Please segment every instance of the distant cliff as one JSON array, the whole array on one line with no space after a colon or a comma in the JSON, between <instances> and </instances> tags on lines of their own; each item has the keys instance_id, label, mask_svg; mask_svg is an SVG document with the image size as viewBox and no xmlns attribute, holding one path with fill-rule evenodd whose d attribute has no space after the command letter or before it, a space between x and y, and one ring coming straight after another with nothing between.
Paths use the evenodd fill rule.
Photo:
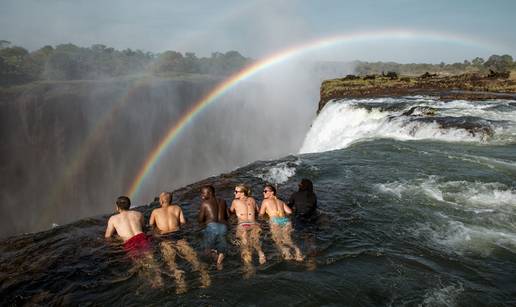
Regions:
<instances>
[{"instance_id":1,"label":"distant cliff","mask_svg":"<svg viewBox=\"0 0 516 307\"><path fill-rule=\"evenodd\" d=\"M206 78L189 79L153 78L118 79L99 81L66 81L38 82L0 90L0 185L2 189L0 196L0 237L11 234L46 229L53 223L61 224L111 209L113 197L125 192L147 155L181 114L213 88L221 80Z\"/></svg>"},{"instance_id":2,"label":"distant cliff","mask_svg":"<svg viewBox=\"0 0 516 307\"><path fill-rule=\"evenodd\" d=\"M439 96L445 99L483 99L506 98L516 98L516 73L492 73L485 75L475 73L447 76L426 73L417 77L399 76L395 73L390 73L379 75L371 75L361 76L349 75L343 78L327 80L322 83L320 91L320 99L318 109L318 113L330 100L349 98L361 98L387 96L422 95L428 95Z\"/></svg>"}]
</instances>

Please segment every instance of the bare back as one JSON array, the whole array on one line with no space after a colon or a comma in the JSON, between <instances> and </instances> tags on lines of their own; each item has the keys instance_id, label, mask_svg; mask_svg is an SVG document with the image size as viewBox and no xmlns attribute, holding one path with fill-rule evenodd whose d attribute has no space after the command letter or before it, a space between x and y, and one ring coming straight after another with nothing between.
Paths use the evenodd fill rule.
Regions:
<instances>
[{"instance_id":1,"label":"bare back","mask_svg":"<svg viewBox=\"0 0 516 307\"><path fill-rule=\"evenodd\" d=\"M199 215L199 222L204 223L213 223L211 222L227 224L227 208L225 200L212 198L213 199L208 199L203 201L201 205L201 209Z\"/></svg>"},{"instance_id":2,"label":"bare back","mask_svg":"<svg viewBox=\"0 0 516 307\"><path fill-rule=\"evenodd\" d=\"M155 226L161 234L173 232L179 230L180 226L186 223L183 214L182 209L177 205L168 205L168 206L160 208L155 209L152 211L149 223L151 226Z\"/></svg>"},{"instance_id":3,"label":"bare back","mask_svg":"<svg viewBox=\"0 0 516 307\"><path fill-rule=\"evenodd\" d=\"M265 211L269 217L284 217L288 214L291 214L291 209L286 206L284 202L276 198L273 198L269 199L265 199L262 203L262 207L264 207Z\"/></svg>"},{"instance_id":4,"label":"bare back","mask_svg":"<svg viewBox=\"0 0 516 307\"><path fill-rule=\"evenodd\" d=\"M114 215L109 219L108 224L106 231L105 237L110 237L114 231L122 238L124 242L136 235L143 232L142 230L143 220L143 216L140 212L131 210L126 210Z\"/></svg>"},{"instance_id":5,"label":"bare back","mask_svg":"<svg viewBox=\"0 0 516 307\"><path fill-rule=\"evenodd\" d=\"M236 213L238 219L238 223L243 223L247 222L254 223L256 220L256 216L257 208L255 200L251 197L247 197L245 200L239 199L234 199L231 207L231 211Z\"/></svg>"}]
</instances>

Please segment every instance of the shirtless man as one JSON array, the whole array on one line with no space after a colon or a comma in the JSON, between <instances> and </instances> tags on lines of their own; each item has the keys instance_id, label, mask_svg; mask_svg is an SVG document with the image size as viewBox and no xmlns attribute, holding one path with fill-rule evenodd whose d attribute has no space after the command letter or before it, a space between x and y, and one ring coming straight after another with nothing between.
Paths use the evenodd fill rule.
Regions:
<instances>
[{"instance_id":1,"label":"shirtless man","mask_svg":"<svg viewBox=\"0 0 516 307\"><path fill-rule=\"evenodd\" d=\"M234 191L235 197L230 208L230 212L236 214L238 221L236 233L237 238L241 241L241 256L244 263L248 265L252 263L252 248L257 251L259 258L259 263L263 265L266 261L266 257L261 248L260 238L261 230L260 226L256 221L256 214L258 210L256 202L250 195L250 189L244 185L242 184L236 186Z\"/></svg>"},{"instance_id":2,"label":"shirtless man","mask_svg":"<svg viewBox=\"0 0 516 307\"><path fill-rule=\"evenodd\" d=\"M152 255L150 243L148 238L143 232L143 216L139 211L129 210L131 204L130 199L126 196L119 196L116 201L116 209L118 213L109 218L105 234L105 238L109 238L113 235L115 231L124 242L124 248L132 260L137 264L144 268L152 267L153 268L157 268L157 266ZM162 286L163 284L161 278L156 269L153 274L157 275L153 278L152 285L155 286Z\"/></svg>"},{"instance_id":3,"label":"shirtless man","mask_svg":"<svg viewBox=\"0 0 516 307\"><path fill-rule=\"evenodd\" d=\"M276 190L274 186L266 184L263 191L264 199L261 206L259 214L262 218L266 213L269 217L272 238L285 260L291 260L292 256L289 249L294 249L295 253L295 261L303 261L303 257L300 250L292 241L291 235L292 231L292 224L287 216L288 215L292 214L292 210L282 201L276 197Z\"/></svg>"},{"instance_id":4,"label":"shirtless man","mask_svg":"<svg viewBox=\"0 0 516 307\"><path fill-rule=\"evenodd\" d=\"M174 247L173 242L165 239L161 241L160 245L162 253L166 262L176 279L177 288L176 293L182 293L186 292L187 288L184 276L184 272L178 269L175 259L178 251L188 262L190 262L194 270L199 271L201 277L200 280L203 287L208 287L211 283L208 273L203 265L199 261L196 252L189 245L186 240L178 238L178 232L181 226L185 224L186 222L183 212L180 206L172 203L172 192L162 192L159 197L161 208L154 209L151 214L149 222L150 226L153 227L158 234L166 237L167 235L177 241Z\"/></svg>"},{"instance_id":5,"label":"shirtless man","mask_svg":"<svg viewBox=\"0 0 516 307\"><path fill-rule=\"evenodd\" d=\"M202 201L200 207L198 218L199 224L206 224L206 227L204 231L204 243L203 243L206 254L208 254L211 250L216 256L217 269L221 270L226 248L227 220L228 215L226 201L222 199L217 199L215 196L215 191L213 185L206 185L201 188L201 197Z\"/></svg>"}]
</instances>

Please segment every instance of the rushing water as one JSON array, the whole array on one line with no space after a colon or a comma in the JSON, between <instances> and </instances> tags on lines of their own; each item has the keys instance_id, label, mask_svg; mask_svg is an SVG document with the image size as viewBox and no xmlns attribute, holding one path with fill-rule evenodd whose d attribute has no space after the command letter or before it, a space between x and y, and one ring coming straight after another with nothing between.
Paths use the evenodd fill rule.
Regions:
<instances>
[{"instance_id":1,"label":"rushing water","mask_svg":"<svg viewBox=\"0 0 516 307\"><path fill-rule=\"evenodd\" d=\"M195 221L199 200L199 187L207 183L214 184L218 195L230 202L234 185L241 182L251 185L258 201L265 181L278 184L279 196L285 200L295 190L300 178L312 178L319 201L319 217L314 224L297 230L293 236L308 257L303 263L281 261L265 222L263 240L268 263L260 267L255 257L256 272L250 275L243 271L236 244L232 244L222 272L210 265L211 287L201 289L198 274L182 259L178 264L185 270L189 291L177 296L173 277L167 270L157 245L154 253L165 284L163 288L152 288L142 274L134 270L120 243L104 241L103 234L108 216L93 217L43 232L12 237L0 243L0 289L1 305L206 305L338 305L363 306L516 306L516 101L469 102L465 101L442 102L428 97L408 97L370 100L337 101L327 105L314 122L301 149L302 154L275 161L257 162L228 174L206 179L175 192L174 200L182 204L189 222L184 235L194 248L200 252L201 231ZM155 205L137 207L148 217ZM233 227L228 240L234 243Z\"/></svg>"}]
</instances>

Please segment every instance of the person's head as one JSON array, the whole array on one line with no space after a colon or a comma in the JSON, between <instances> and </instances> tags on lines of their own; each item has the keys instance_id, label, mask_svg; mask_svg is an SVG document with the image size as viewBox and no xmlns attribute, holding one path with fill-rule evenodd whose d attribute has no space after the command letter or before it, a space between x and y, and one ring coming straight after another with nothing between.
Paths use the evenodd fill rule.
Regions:
<instances>
[{"instance_id":1,"label":"person's head","mask_svg":"<svg viewBox=\"0 0 516 307\"><path fill-rule=\"evenodd\" d=\"M251 195L251 191L248 187L243 184L240 184L236 186L234 192L235 198L239 199L240 198L243 196L250 197Z\"/></svg>"},{"instance_id":2,"label":"person's head","mask_svg":"<svg viewBox=\"0 0 516 307\"><path fill-rule=\"evenodd\" d=\"M213 186L211 185L206 185L201 188L201 197L203 200L210 199L214 196L215 192L215 190Z\"/></svg>"},{"instance_id":3,"label":"person's head","mask_svg":"<svg viewBox=\"0 0 516 307\"><path fill-rule=\"evenodd\" d=\"M266 184L264 187L263 192L264 198L268 198L272 196L276 196L276 189L273 185L269 184Z\"/></svg>"},{"instance_id":4,"label":"person's head","mask_svg":"<svg viewBox=\"0 0 516 307\"><path fill-rule=\"evenodd\" d=\"M131 205L131 203L129 197L125 196L119 196L116 201L116 205L119 211L129 210Z\"/></svg>"},{"instance_id":5,"label":"person's head","mask_svg":"<svg viewBox=\"0 0 516 307\"><path fill-rule=\"evenodd\" d=\"M304 178L303 178L299 184L299 191L306 191L313 192L313 184L311 180Z\"/></svg>"},{"instance_id":6,"label":"person's head","mask_svg":"<svg viewBox=\"0 0 516 307\"><path fill-rule=\"evenodd\" d=\"M159 197L160 205L163 206L167 206L171 204L172 203L172 199L173 195L172 192L162 192Z\"/></svg>"}]
</instances>

